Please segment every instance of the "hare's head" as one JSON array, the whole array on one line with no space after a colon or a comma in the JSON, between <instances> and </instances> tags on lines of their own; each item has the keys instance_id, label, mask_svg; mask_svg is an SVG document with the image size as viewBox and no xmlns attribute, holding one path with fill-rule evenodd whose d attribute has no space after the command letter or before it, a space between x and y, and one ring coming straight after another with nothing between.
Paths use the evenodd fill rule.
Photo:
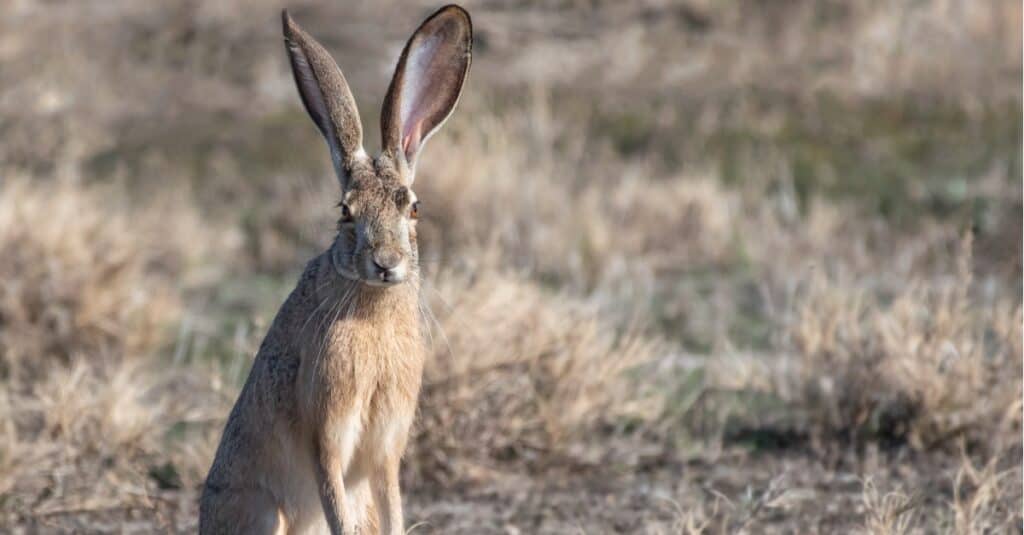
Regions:
<instances>
[{"instance_id":1,"label":"hare's head","mask_svg":"<svg viewBox=\"0 0 1024 535\"><path fill-rule=\"evenodd\" d=\"M357 108L344 76L325 49L304 31L284 11L283 22L286 46L298 89L306 109L327 142L342 192L338 233L330 252L335 268L343 277L379 286L389 286L403 282L418 269L416 238L418 201L412 189L417 158L426 141L450 115L458 100L470 66L472 31L469 15L459 6L446 6L427 18L410 38L401 55L383 105L381 119L382 151L373 159L362 148L362 130Z\"/></svg>"}]
</instances>

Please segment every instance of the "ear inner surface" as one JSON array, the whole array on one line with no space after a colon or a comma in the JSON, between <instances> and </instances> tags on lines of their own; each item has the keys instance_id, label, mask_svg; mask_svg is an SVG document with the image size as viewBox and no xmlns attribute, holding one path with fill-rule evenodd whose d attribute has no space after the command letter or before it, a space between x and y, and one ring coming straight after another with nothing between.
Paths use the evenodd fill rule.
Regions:
<instances>
[{"instance_id":1,"label":"ear inner surface","mask_svg":"<svg viewBox=\"0 0 1024 535\"><path fill-rule=\"evenodd\" d=\"M430 106L429 98L437 94L442 90L441 81L430 77L430 75L442 72L446 66L441 64L443 60L437 50L441 43L438 35L432 35L423 39L410 53L408 57L399 99L402 145L407 156L415 153L421 144L424 124L430 118L429 114L439 112ZM433 122L439 124L445 117L434 118Z\"/></svg>"},{"instance_id":2,"label":"ear inner surface","mask_svg":"<svg viewBox=\"0 0 1024 535\"><path fill-rule=\"evenodd\" d=\"M337 171L341 177L353 158L362 153L362 130L357 108L347 83L338 66L323 47L296 24L285 10L281 14L286 45L296 84L305 108L327 142Z\"/></svg>"},{"instance_id":3,"label":"ear inner surface","mask_svg":"<svg viewBox=\"0 0 1024 535\"><path fill-rule=\"evenodd\" d=\"M403 51L385 101L382 116L382 131L384 147L401 153L410 168L414 167L417 155L426 141L450 115L458 101L469 69L471 58L472 28L468 14L458 6L447 6L428 18L412 36Z\"/></svg>"}]
</instances>

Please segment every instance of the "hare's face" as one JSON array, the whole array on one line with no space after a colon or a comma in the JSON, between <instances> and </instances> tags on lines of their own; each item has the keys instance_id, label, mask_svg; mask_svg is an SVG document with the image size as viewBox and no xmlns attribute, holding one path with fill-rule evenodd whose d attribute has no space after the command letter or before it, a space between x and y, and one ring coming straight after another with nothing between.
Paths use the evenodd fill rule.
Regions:
<instances>
[{"instance_id":1,"label":"hare's face","mask_svg":"<svg viewBox=\"0 0 1024 535\"><path fill-rule=\"evenodd\" d=\"M342 276L376 286L389 286L402 283L418 273L418 260L416 238L416 224L418 213L418 202L414 193L400 177L386 154L372 163L367 160L367 165L354 166L340 205L341 213L338 226L338 235L331 250L332 260L336 269Z\"/></svg>"}]
</instances>

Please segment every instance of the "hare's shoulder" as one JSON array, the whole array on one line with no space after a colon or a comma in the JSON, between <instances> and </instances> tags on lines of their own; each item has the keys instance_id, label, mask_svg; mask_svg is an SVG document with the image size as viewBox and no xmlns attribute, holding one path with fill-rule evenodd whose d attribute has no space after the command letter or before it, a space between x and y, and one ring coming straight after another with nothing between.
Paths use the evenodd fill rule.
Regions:
<instances>
[{"instance_id":1,"label":"hare's shoulder","mask_svg":"<svg viewBox=\"0 0 1024 535\"><path fill-rule=\"evenodd\" d=\"M318 286L322 284L325 256L319 255L308 262L296 285L279 309L259 349L257 360L265 354L271 356L283 353L294 353L295 348L302 340L304 336L308 337L316 326L312 319L319 311L322 301L317 295Z\"/></svg>"},{"instance_id":2,"label":"hare's shoulder","mask_svg":"<svg viewBox=\"0 0 1024 535\"><path fill-rule=\"evenodd\" d=\"M249 379L259 404L267 408L288 409L292 401L292 390L299 372L302 345L305 338L311 336L318 323L312 318L317 312L317 282L321 275L323 255L309 261L296 286L282 305L264 338L257 353Z\"/></svg>"}]
</instances>

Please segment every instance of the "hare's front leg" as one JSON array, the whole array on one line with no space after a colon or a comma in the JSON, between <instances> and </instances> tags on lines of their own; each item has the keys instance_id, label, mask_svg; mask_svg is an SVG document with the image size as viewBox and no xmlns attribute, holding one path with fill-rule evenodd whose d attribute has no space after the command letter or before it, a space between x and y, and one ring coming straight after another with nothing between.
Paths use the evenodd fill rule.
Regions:
<instances>
[{"instance_id":1,"label":"hare's front leg","mask_svg":"<svg viewBox=\"0 0 1024 535\"><path fill-rule=\"evenodd\" d=\"M399 484L399 471L400 459L396 457L387 461L377 468L371 479L371 484L379 516L380 535L399 535L404 534L402 505Z\"/></svg>"},{"instance_id":2,"label":"hare's front leg","mask_svg":"<svg viewBox=\"0 0 1024 535\"><path fill-rule=\"evenodd\" d=\"M404 529L399 477L401 458L405 448L412 419L412 414L394 414L389 420L378 427L376 431L379 446L376 450L372 463L370 482L379 516L380 535L404 535Z\"/></svg>"},{"instance_id":3,"label":"hare's front leg","mask_svg":"<svg viewBox=\"0 0 1024 535\"><path fill-rule=\"evenodd\" d=\"M316 474L320 497L328 525L333 535L345 535L358 533L355 523L356 513L351 510L351 500L347 499L344 473L351 460L360 432L360 422L359 415L353 412L335 421L325 424L315 439L316 457Z\"/></svg>"}]
</instances>

